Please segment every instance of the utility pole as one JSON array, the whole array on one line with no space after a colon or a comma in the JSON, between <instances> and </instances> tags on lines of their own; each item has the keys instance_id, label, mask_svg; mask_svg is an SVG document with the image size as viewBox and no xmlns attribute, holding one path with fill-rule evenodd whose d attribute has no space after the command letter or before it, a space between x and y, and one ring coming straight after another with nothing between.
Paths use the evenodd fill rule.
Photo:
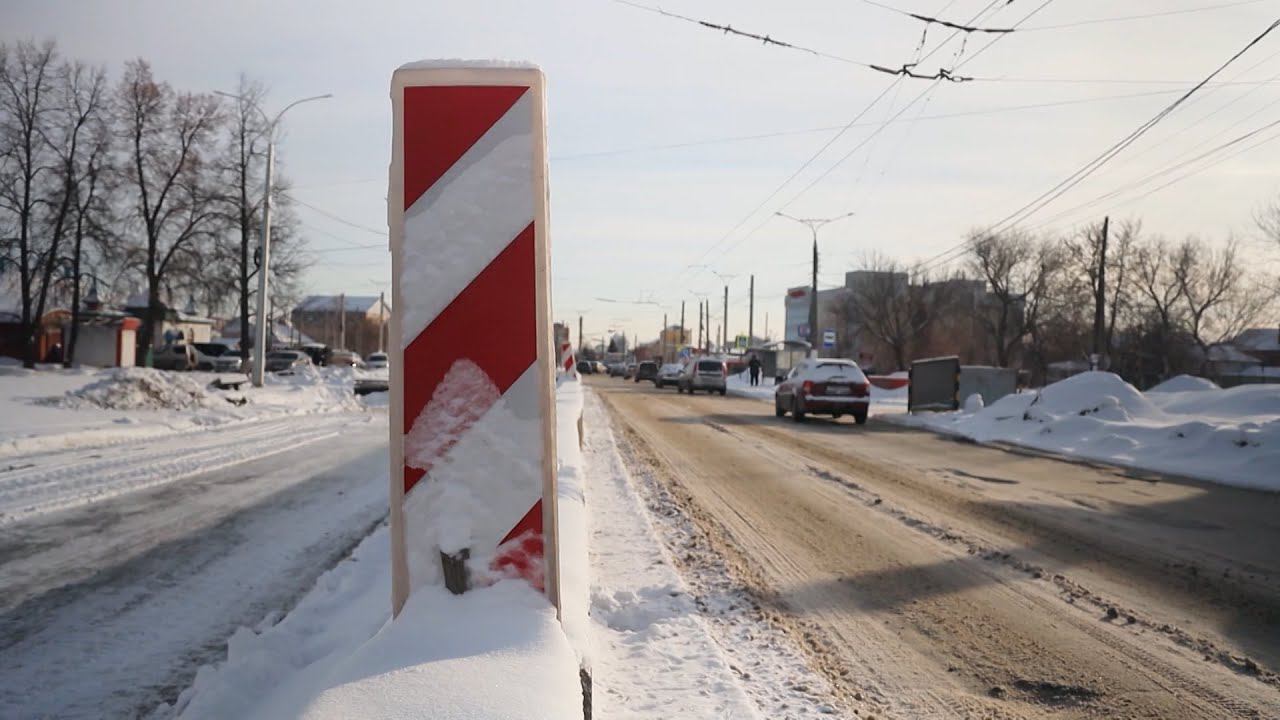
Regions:
<instances>
[{"instance_id":1,"label":"utility pole","mask_svg":"<svg viewBox=\"0 0 1280 720\"><path fill-rule=\"evenodd\" d=\"M765 316L764 333L764 337L767 341L770 338L768 328L768 312L766 311Z\"/></svg>"},{"instance_id":2,"label":"utility pole","mask_svg":"<svg viewBox=\"0 0 1280 720\"><path fill-rule=\"evenodd\" d=\"M277 125L285 113L299 104L332 97L331 93L302 99L290 103L271 120L255 102L250 104L262 117L266 123L267 149L265 172L262 230L258 270L257 323L252 374L252 384L258 388L264 384L267 331L267 308L270 250L270 241L275 139ZM218 91L217 94L233 98L241 102L247 102L246 97Z\"/></svg>"},{"instance_id":3,"label":"utility pole","mask_svg":"<svg viewBox=\"0 0 1280 720\"><path fill-rule=\"evenodd\" d=\"M380 292L379 301L379 343L378 341L379 352L385 352L385 341L384 337L385 323L385 292Z\"/></svg>"},{"instance_id":4,"label":"utility pole","mask_svg":"<svg viewBox=\"0 0 1280 720\"><path fill-rule=\"evenodd\" d=\"M664 311L663 319L663 323L661 335L661 344L663 361L668 363L667 354L667 322L668 320L667 315Z\"/></svg>"},{"instance_id":5,"label":"utility pole","mask_svg":"<svg viewBox=\"0 0 1280 720\"><path fill-rule=\"evenodd\" d=\"M345 340L346 320L346 314L345 293L341 293L339 297L339 347L341 349L347 349Z\"/></svg>"},{"instance_id":6,"label":"utility pole","mask_svg":"<svg viewBox=\"0 0 1280 720\"><path fill-rule=\"evenodd\" d=\"M1105 216L1101 231L1100 246L1097 271L1098 275L1096 286L1093 349L1091 360L1092 369L1100 369L1103 362L1103 357L1106 351L1105 345L1106 267L1106 262L1109 227L1109 216Z\"/></svg>"},{"instance_id":7,"label":"utility pole","mask_svg":"<svg viewBox=\"0 0 1280 720\"><path fill-rule=\"evenodd\" d=\"M808 219L795 217L776 211L775 215L798 222L807 226L812 232L812 272L811 293L809 313L809 342L811 346L811 352L816 358L819 342L820 332L818 328L818 232L819 228L836 221L852 216L852 212L830 218L820 219Z\"/></svg>"},{"instance_id":8,"label":"utility pole","mask_svg":"<svg viewBox=\"0 0 1280 720\"><path fill-rule=\"evenodd\" d=\"M698 330L697 347L701 348L703 344L703 301L700 299L698 311Z\"/></svg>"},{"instance_id":9,"label":"utility pole","mask_svg":"<svg viewBox=\"0 0 1280 720\"><path fill-rule=\"evenodd\" d=\"M754 330L753 326L754 320L754 275L750 275L749 294L749 309L748 332L748 347L753 342L754 334Z\"/></svg>"},{"instance_id":10,"label":"utility pole","mask_svg":"<svg viewBox=\"0 0 1280 720\"><path fill-rule=\"evenodd\" d=\"M686 345L685 336L685 301L681 300L681 305L680 326L679 330L680 334L678 341L678 345Z\"/></svg>"},{"instance_id":11,"label":"utility pole","mask_svg":"<svg viewBox=\"0 0 1280 720\"><path fill-rule=\"evenodd\" d=\"M583 316L579 315L579 332L578 334L579 342L578 348L580 353L585 347L585 340L583 336Z\"/></svg>"},{"instance_id":12,"label":"utility pole","mask_svg":"<svg viewBox=\"0 0 1280 720\"><path fill-rule=\"evenodd\" d=\"M728 347L727 343L728 325L727 319L728 304L729 288L726 283L724 290L723 313L722 322L721 345L721 352L726 354Z\"/></svg>"}]
</instances>

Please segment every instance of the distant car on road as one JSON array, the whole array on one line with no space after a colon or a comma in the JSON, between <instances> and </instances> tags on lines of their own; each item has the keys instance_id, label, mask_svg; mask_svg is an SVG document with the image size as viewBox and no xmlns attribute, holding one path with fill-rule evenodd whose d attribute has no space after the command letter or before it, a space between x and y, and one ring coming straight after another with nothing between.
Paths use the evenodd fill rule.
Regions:
<instances>
[{"instance_id":1,"label":"distant car on road","mask_svg":"<svg viewBox=\"0 0 1280 720\"><path fill-rule=\"evenodd\" d=\"M608 366L608 373L609 377L623 377L626 375L627 367L626 363L613 363Z\"/></svg>"},{"instance_id":2,"label":"distant car on road","mask_svg":"<svg viewBox=\"0 0 1280 720\"><path fill-rule=\"evenodd\" d=\"M300 350L309 356L313 364L318 366L325 364L325 360L329 352L329 348L325 345L321 343L309 343L301 346Z\"/></svg>"},{"instance_id":3,"label":"distant car on road","mask_svg":"<svg viewBox=\"0 0 1280 720\"><path fill-rule=\"evenodd\" d=\"M599 374L603 374L607 373L607 368L603 362L599 361L593 361L594 371Z\"/></svg>"},{"instance_id":4,"label":"distant car on road","mask_svg":"<svg viewBox=\"0 0 1280 720\"><path fill-rule=\"evenodd\" d=\"M635 371L634 382L638 382L641 380L656 380L658 373L658 366L656 362L650 361L643 361L638 364Z\"/></svg>"},{"instance_id":5,"label":"distant car on road","mask_svg":"<svg viewBox=\"0 0 1280 720\"><path fill-rule=\"evenodd\" d=\"M685 367L679 378L677 386L678 392L685 392L692 394L699 390L703 390L709 393L717 392L723 396L727 391L727 377L728 373L725 361L717 359L703 358L691 362Z\"/></svg>"},{"instance_id":6,"label":"distant car on road","mask_svg":"<svg viewBox=\"0 0 1280 720\"><path fill-rule=\"evenodd\" d=\"M307 353L297 350L284 350L267 353L263 370L267 372L274 372L291 371L299 367L309 366L313 365L310 357Z\"/></svg>"},{"instance_id":7,"label":"distant car on road","mask_svg":"<svg viewBox=\"0 0 1280 720\"><path fill-rule=\"evenodd\" d=\"M195 369L203 371L222 372L240 372L242 365L242 359L228 346L221 343L191 343L189 347L193 349L196 363Z\"/></svg>"},{"instance_id":8,"label":"distant car on road","mask_svg":"<svg viewBox=\"0 0 1280 720\"><path fill-rule=\"evenodd\" d=\"M370 354L365 361L365 367L368 369L387 369L389 366L389 359L387 354L382 352L376 352Z\"/></svg>"},{"instance_id":9,"label":"distant car on road","mask_svg":"<svg viewBox=\"0 0 1280 720\"><path fill-rule=\"evenodd\" d=\"M790 412L794 421L803 422L806 416L812 414L830 415L837 419L846 414L852 414L857 424L864 424L867 420L869 404L869 381L855 362L844 359L810 359L802 361L793 368L784 381L778 384L775 393L775 415L781 418Z\"/></svg>"},{"instance_id":10,"label":"distant car on road","mask_svg":"<svg viewBox=\"0 0 1280 720\"><path fill-rule=\"evenodd\" d=\"M661 388L677 385L680 376L684 368L683 364L677 363L668 363L660 366L657 377L654 380L656 387Z\"/></svg>"},{"instance_id":11,"label":"distant car on road","mask_svg":"<svg viewBox=\"0 0 1280 720\"><path fill-rule=\"evenodd\" d=\"M595 374L595 369L594 364L590 361L584 360L580 360L577 364L577 370L579 374Z\"/></svg>"},{"instance_id":12,"label":"distant car on road","mask_svg":"<svg viewBox=\"0 0 1280 720\"><path fill-rule=\"evenodd\" d=\"M330 351L326 360L326 365L341 367L358 367L362 365L362 360L360 355L353 351L340 349Z\"/></svg>"},{"instance_id":13,"label":"distant car on road","mask_svg":"<svg viewBox=\"0 0 1280 720\"><path fill-rule=\"evenodd\" d=\"M638 367L638 363L633 362L626 365L623 375L624 379L630 379L634 378L636 372Z\"/></svg>"},{"instance_id":14,"label":"distant car on road","mask_svg":"<svg viewBox=\"0 0 1280 720\"><path fill-rule=\"evenodd\" d=\"M195 352L191 346L184 344L171 344L153 351L151 365L156 369L180 371L194 370L197 365Z\"/></svg>"}]
</instances>

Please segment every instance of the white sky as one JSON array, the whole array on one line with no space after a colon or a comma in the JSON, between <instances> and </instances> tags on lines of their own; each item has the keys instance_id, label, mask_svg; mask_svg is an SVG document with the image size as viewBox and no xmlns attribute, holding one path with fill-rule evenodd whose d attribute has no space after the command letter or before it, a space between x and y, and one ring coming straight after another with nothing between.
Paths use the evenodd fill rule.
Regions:
<instances>
[{"instance_id":1,"label":"white sky","mask_svg":"<svg viewBox=\"0 0 1280 720\"><path fill-rule=\"evenodd\" d=\"M605 0L472 2L150 1L0 0L0 40L56 38L64 54L118 69L126 58L145 57L162 79L189 90L232 89L241 70L271 87L268 109L305 95L333 92L335 99L292 110L279 158L300 200L375 231L385 228L385 181L390 142L389 81L392 70L405 61L437 57L528 59L540 64L549 77L554 315L573 324L584 313L588 335L613 329L655 337L663 309L650 305L606 303L595 298L658 301L676 323L682 298L692 322L699 292L712 296L718 317L723 283L709 271L686 268L699 261L731 276L730 330L745 333L746 273L756 273L757 326L780 334L783 289L808 282L809 231L771 215L930 84L906 80L809 168L714 250L713 246L835 133L831 130L665 150L617 151L714 139L843 126L894 80L867 69L723 34ZM1210 11L1008 35L958 72L1002 81L943 84L786 208L792 215L827 216L855 210L857 216L826 228L822 238L823 285L836 285L868 250L912 260L928 257L959 242L966 230L997 221L1044 192L1148 119L1280 17L1280 0L1260 0ZM1219 77L1235 83L1209 88L1088 180L1030 219L1027 228L1280 117L1280 34L1277 30ZM669 0L663 8L865 62L897 67L913 58L923 24L858 0L799 0L790 3ZM1146 198L1129 202L1161 181L1061 218L1055 229L1102 216L1141 217L1147 230L1168 235L1252 236L1254 210L1280 192L1279 143L1259 146ZM298 210L319 260L306 281L311 291L370 295L389 287L389 260L384 249L339 250L385 240L302 207ZM1221 5L1233 0L1055 0L1025 27ZM884 0L899 8L958 21L970 20L990 0ZM980 25L1008 27L1044 0L1002 0ZM931 73L961 48L957 37L920 68ZM971 56L993 36L973 35L961 59ZM1080 100L1085 103L1008 111L1009 107ZM936 25L927 33L930 48L948 35ZM1277 136L1277 128L1239 147Z\"/></svg>"}]
</instances>

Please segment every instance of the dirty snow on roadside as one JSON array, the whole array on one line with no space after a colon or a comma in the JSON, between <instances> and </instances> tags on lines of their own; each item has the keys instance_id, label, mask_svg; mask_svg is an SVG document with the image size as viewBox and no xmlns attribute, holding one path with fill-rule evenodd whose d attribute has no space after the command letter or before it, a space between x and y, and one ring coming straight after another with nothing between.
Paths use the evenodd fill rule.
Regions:
<instances>
[{"instance_id":1,"label":"dirty snow on roadside","mask_svg":"<svg viewBox=\"0 0 1280 720\"><path fill-rule=\"evenodd\" d=\"M300 447L385 420L385 411L355 397L350 370L308 368L291 376L269 376L264 388L219 389L212 384L220 377L211 373L176 373L144 368L81 370L0 368L0 525L35 515L97 501Z\"/></svg>"},{"instance_id":2,"label":"dirty snow on roadside","mask_svg":"<svg viewBox=\"0 0 1280 720\"><path fill-rule=\"evenodd\" d=\"M618 448L607 411L594 393L587 393L585 417L585 449L592 577L591 600L593 711L597 718L798 718L827 716L839 712L829 701L827 682L809 669L800 653L763 619L756 601L730 577L726 566L654 478L632 475ZM683 558L678 571L673 553Z\"/></svg>"},{"instance_id":3,"label":"dirty snow on roadside","mask_svg":"<svg viewBox=\"0 0 1280 720\"><path fill-rule=\"evenodd\" d=\"M974 411L898 416L896 422L958 435L982 443L1006 443L1078 458L1250 488L1280 492L1280 385L1247 385L1224 389L1197 378L1178 377L1143 393L1111 373L1089 371L1035 391L1007 396L984 408L974 407Z\"/></svg>"}]
</instances>

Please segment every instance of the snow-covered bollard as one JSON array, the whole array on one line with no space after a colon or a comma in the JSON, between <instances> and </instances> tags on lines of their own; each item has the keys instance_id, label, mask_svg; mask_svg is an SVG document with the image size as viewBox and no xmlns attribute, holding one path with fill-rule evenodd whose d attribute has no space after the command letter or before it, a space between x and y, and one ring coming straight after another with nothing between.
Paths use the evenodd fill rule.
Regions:
<instances>
[{"instance_id":1,"label":"snow-covered bollard","mask_svg":"<svg viewBox=\"0 0 1280 720\"><path fill-rule=\"evenodd\" d=\"M965 399L963 409L966 414L974 414L984 409L985 403L982 395L978 393L972 393Z\"/></svg>"},{"instance_id":2,"label":"snow-covered bollard","mask_svg":"<svg viewBox=\"0 0 1280 720\"><path fill-rule=\"evenodd\" d=\"M451 61L409 64L395 71L392 83L394 133L389 202L393 272L392 357L391 370L391 518L393 607L397 614L414 588L447 580L451 590L512 574L528 579L558 605L558 576L555 566L554 352L549 311L544 76L535 66Z\"/></svg>"}]
</instances>

